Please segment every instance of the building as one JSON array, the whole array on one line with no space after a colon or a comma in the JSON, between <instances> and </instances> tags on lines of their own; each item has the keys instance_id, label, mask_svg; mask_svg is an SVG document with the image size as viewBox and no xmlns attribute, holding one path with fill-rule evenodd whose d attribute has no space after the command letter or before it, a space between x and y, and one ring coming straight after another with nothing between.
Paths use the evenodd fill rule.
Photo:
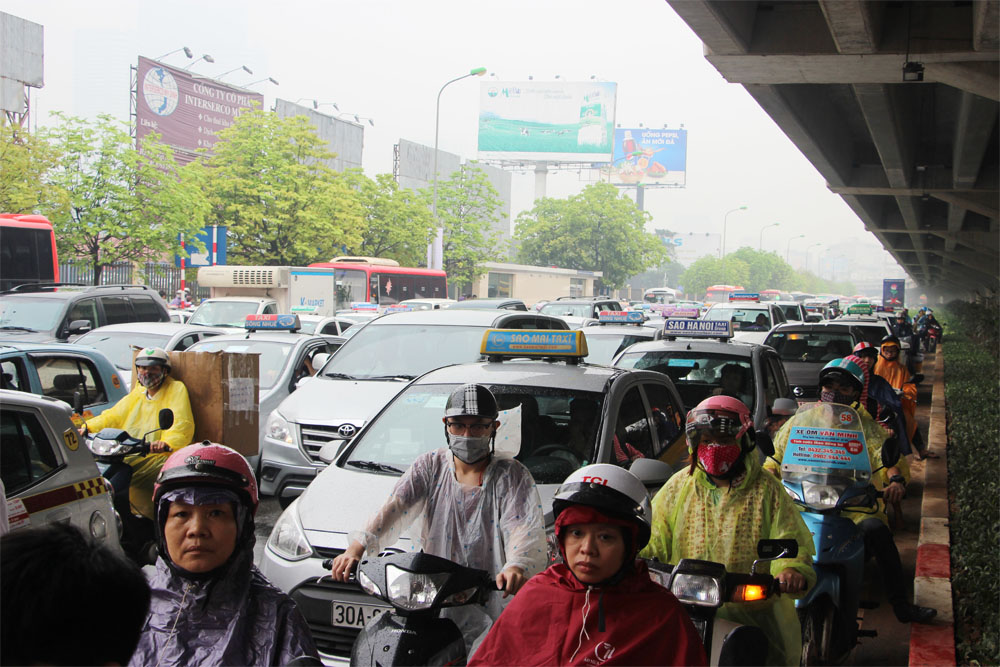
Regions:
<instances>
[{"instance_id":1,"label":"building","mask_svg":"<svg viewBox=\"0 0 1000 667\"><path fill-rule=\"evenodd\" d=\"M473 283L469 291L480 297L501 297L518 298L530 305L542 300L549 300L562 296L590 296L596 294L595 282L603 276L602 272L586 271L553 267L544 267L505 263L486 262L482 265L489 270L485 275Z\"/></svg>"}]
</instances>

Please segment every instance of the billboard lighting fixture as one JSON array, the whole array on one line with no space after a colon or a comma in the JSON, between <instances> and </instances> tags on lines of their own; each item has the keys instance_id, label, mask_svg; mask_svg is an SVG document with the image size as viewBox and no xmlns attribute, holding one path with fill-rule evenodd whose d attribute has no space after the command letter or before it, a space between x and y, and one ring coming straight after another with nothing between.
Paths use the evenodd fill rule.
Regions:
<instances>
[{"instance_id":1,"label":"billboard lighting fixture","mask_svg":"<svg viewBox=\"0 0 1000 667\"><path fill-rule=\"evenodd\" d=\"M275 85L279 85L278 81L272 77L266 77L268 78L261 79L257 81L247 84L243 87L248 88L256 84L268 81Z\"/></svg>"},{"instance_id":2,"label":"billboard lighting fixture","mask_svg":"<svg viewBox=\"0 0 1000 667\"><path fill-rule=\"evenodd\" d=\"M531 75L529 75L528 78L529 82L531 80L533 80L533 76Z\"/></svg>"},{"instance_id":3,"label":"billboard lighting fixture","mask_svg":"<svg viewBox=\"0 0 1000 667\"><path fill-rule=\"evenodd\" d=\"M158 60L162 60L167 57L176 53L183 51L187 58L193 58L193 53L189 47L184 46L178 49L174 50L155 59Z\"/></svg>"},{"instance_id":4,"label":"billboard lighting fixture","mask_svg":"<svg viewBox=\"0 0 1000 667\"><path fill-rule=\"evenodd\" d=\"M242 65L242 66L229 70L215 77L217 80L221 80L221 78L231 73L242 69L245 72L252 75L253 71L248 67L246 65Z\"/></svg>"},{"instance_id":5,"label":"billboard lighting fixture","mask_svg":"<svg viewBox=\"0 0 1000 667\"><path fill-rule=\"evenodd\" d=\"M334 102L330 102L318 103L318 105L315 105L315 99L314 102L314 108L318 108L320 106L330 105L331 106L336 110L339 112L339 106Z\"/></svg>"},{"instance_id":6,"label":"billboard lighting fixture","mask_svg":"<svg viewBox=\"0 0 1000 667\"><path fill-rule=\"evenodd\" d=\"M318 104L317 100L311 98L313 108L314 110L318 108ZM310 98L300 98L296 101L296 105L304 100L308 101L311 99Z\"/></svg>"},{"instance_id":7,"label":"billboard lighting fixture","mask_svg":"<svg viewBox=\"0 0 1000 667\"><path fill-rule=\"evenodd\" d=\"M902 70L902 78L903 82L919 82L924 80L924 68L923 64L919 62L908 61L904 63Z\"/></svg>"},{"instance_id":8,"label":"billboard lighting fixture","mask_svg":"<svg viewBox=\"0 0 1000 667\"><path fill-rule=\"evenodd\" d=\"M184 69L186 71L190 70L194 65L203 60L209 63L214 63L215 61L211 55L207 54L203 54L201 57L195 60Z\"/></svg>"}]
</instances>

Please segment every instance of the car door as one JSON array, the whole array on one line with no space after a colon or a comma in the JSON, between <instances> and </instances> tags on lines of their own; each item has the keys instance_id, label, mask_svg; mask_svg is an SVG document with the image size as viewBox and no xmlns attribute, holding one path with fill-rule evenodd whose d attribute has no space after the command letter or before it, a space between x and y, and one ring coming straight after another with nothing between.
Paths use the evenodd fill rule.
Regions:
<instances>
[{"instance_id":1,"label":"car door","mask_svg":"<svg viewBox=\"0 0 1000 667\"><path fill-rule=\"evenodd\" d=\"M5 403L0 409L0 474L7 499L16 499L21 502L8 503L12 528L20 526L19 521L29 521L33 526L58 521L70 522L73 518L73 503L55 503L48 492L61 486L58 479L60 473L66 466L63 454L53 441L53 435L45 428L40 412L30 407Z\"/></svg>"},{"instance_id":2,"label":"car door","mask_svg":"<svg viewBox=\"0 0 1000 667\"><path fill-rule=\"evenodd\" d=\"M84 320L91 322L91 330L106 323L99 314L97 298L84 298L76 301L69 308L58 334L60 338L67 338L69 334L69 328L73 321Z\"/></svg>"},{"instance_id":3,"label":"car door","mask_svg":"<svg viewBox=\"0 0 1000 667\"><path fill-rule=\"evenodd\" d=\"M102 324L121 324L135 322L136 318L131 305L129 297L116 295L99 297L106 321Z\"/></svg>"}]
</instances>

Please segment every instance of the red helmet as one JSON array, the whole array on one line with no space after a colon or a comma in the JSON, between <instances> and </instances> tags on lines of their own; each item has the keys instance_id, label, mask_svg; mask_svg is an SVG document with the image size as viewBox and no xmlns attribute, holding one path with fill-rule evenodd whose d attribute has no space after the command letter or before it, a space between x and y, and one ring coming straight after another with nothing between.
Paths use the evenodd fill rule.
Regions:
<instances>
[{"instance_id":1,"label":"red helmet","mask_svg":"<svg viewBox=\"0 0 1000 667\"><path fill-rule=\"evenodd\" d=\"M733 397L719 395L706 398L687 414L686 431L689 452L694 453L703 435L712 434L730 436L739 441L746 435L752 434L753 422L748 409L744 403Z\"/></svg>"},{"instance_id":2,"label":"red helmet","mask_svg":"<svg viewBox=\"0 0 1000 667\"><path fill-rule=\"evenodd\" d=\"M253 471L245 458L233 449L220 444L205 441L201 443L189 445L171 454L162 467L156 481L153 497L154 506L158 506L161 496L169 490L186 486L216 486L230 489L240 496L251 511L254 516L259 505L258 487Z\"/></svg>"}]
</instances>

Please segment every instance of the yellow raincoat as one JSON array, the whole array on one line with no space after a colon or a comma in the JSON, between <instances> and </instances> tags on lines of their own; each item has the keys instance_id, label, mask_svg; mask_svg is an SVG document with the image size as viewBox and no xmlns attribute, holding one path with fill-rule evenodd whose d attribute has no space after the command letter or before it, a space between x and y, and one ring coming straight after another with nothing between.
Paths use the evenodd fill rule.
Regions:
<instances>
[{"instance_id":1,"label":"yellow raincoat","mask_svg":"<svg viewBox=\"0 0 1000 667\"><path fill-rule=\"evenodd\" d=\"M168 376L152 398L148 398L144 387L136 381L131 392L112 407L85 423L91 434L105 428L120 428L137 438L157 428L159 411L167 407L173 411L174 419L172 427L168 430L150 434L150 441L161 440L169 444L173 452L191 443L195 427L187 390L183 383ZM170 453L153 453L146 456L133 455L125 458L125 462L134 469L130 487L130 501L134 511L150 519L154 518L152 502L153 487L158 473Z\"/></svg>"},{"instance_id":2,"label":"yellow raincoat","mask_svg":"<svg viewBox=\"0 0 1000 667\"><path fill-rule=\"evenodd\" d=\"M652 503L653 520L651 541L640 555L647 558L654 557L665 563L676 563L682 558L693 558L723 563L730 572L750 573L759 539L796 539L800 548L796 558L771 561L770 573L776 576L789 566L802 574L807 580L806 590L816 583L816 575L811 563L814 552L813 540L799 512L777 479L762 470L755 451L743 456L747 471L741 480L737 477L732 488L719 488L700 467L690 476L685 470L674 475L655 496ZM726 603L719 611L718 616L738 623L759 626L768 637L768 665L799 665L801 650L801 631L793 600L797 596L781 595L764 601L748 603Z\"/></svg>"}]
</instances>

